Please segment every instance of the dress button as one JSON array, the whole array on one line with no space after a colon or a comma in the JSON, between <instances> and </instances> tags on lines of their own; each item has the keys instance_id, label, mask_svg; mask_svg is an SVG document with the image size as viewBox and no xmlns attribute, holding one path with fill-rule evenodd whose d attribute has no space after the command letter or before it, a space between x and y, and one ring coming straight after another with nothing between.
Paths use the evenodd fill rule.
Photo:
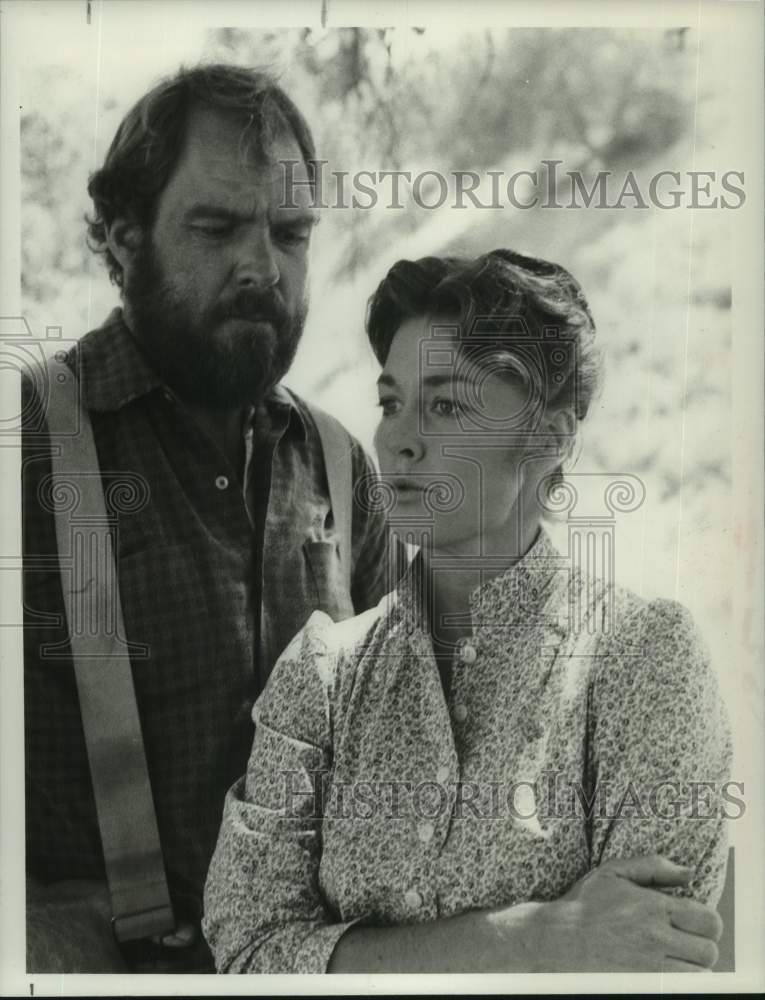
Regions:
<instances>
[{"instance_id":1,"label":"dress button","mask_svg":"<svg viewBox=\"0 0 765 1000\"><path fill-rule=\"evenodd\" d=\"M229 482L228 478L222 475L215 478L215 485L218 490L224 490L228 488Z\"/></svg>"},{"instance_id":2,"label":"dress button","mask_svg":"<svg viewBox=\"0 0 765 1000\"><path fill-rule=\"evenodd\" d=\"M455 719L459 722L464 722L467 718L468 713L467 708L464 704L457 704L454 708L453 712Z\"/></svg>"},{"instance_id":3,"label":"dress button","mask_svg":"<svg viewBox=\"0 0 765 1000\"><path fill-rule=\"evenodd\" d=\"M411 909L419 909L422 905L423 900L419 892L414 889L408 889L404 895L404 901L407 907Z\"/></svg>"},{"instance_id":4,"label":"dress button","mask_svg":"<svg viewBox=\"0 0 765 1000\"><path fill-rule=\"evenodd\" d=\"M436 781L440 784L445 784L450 776L450 770L448 766L444 765L437 770L436 777Z\"/></svg>"},{"instance_id":5,"label":"dress button","mask_svg":"<svg viewBox=\"0 0 765 1000\"><path fill-rule=\"evenodd\" d=\"M469 665L475 663L478 654L476 649L471 643L467 643L461 647L459 651L459 658L462 663Z\"/></svg>"},{"instance_id":6,"label":"dress button","mask_svg":"<svg viewBox=\"0 0 765 1000\"><path fill-rule=\"evenodd\" d=\"M417 833L419 840L423 843L428 843L433 838L435 830L433 824L428 822L424 822L418 825Z\"/></svg>"},{"instance_id":7,"label":"dress button","mask_svg":"<svg viewBox=\"0 0 765 1000\"><path fill-rule=\"evenodd\" d=\"M533 789L526 784L524 784L517 788L514 797L513 807L517 817L526 819L531 818L536 814L536 802Z\"/></svg>"},{"instance_id":8,"label":"dress button","mask_svg":"<svg viewBox=\"0 0 765 1000\"><path fill-rule=\"evenodd\" d=\"M523 735L530 741L539 740L543 735L543 730L541 725L538 721L528 720L522 724Z\"/></svg>"}]
</instances>

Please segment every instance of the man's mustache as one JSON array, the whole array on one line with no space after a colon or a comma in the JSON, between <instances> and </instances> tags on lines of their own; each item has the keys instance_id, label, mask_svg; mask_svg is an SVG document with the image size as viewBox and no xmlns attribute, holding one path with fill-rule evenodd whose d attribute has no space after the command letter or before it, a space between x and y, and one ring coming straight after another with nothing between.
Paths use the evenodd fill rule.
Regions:
<instances>
[{"instance_id":1,"label":"man's mustache","mask_svg":"<svg viewBox=\"0 0 765 1000\"><path fill-rule=\"evenodd\" d=\"M218 304L213 311L212 322L219 322L229 319L239 319L249 321L266 321L272 323L276 329L283 329L289 321L289 314L280 293L273 288L263 292L246 289L240 291L232 298Z\"/></svg>"}]
</instances>

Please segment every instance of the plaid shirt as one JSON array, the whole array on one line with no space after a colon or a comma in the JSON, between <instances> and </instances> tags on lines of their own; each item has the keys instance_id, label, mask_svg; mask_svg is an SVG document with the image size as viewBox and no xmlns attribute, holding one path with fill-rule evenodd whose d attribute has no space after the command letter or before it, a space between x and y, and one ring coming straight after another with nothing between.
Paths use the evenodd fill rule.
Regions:
<instances>
[{"instance_id":1,"label":"plaid shirt","mask_svg":"<svg viewBox=\"0 0 765 1000\"><path fill-rule=\"evenodd\" d=\"M131 661L166 868L173 895L199 899L219 827L225 790L245 770L252 741L251 709L278 655L316 607L338 619L374 605L387 588L383 518L354 507L352 530L353 569L351 594L344 593L320 439L307 407L278 386L253 414L246 431L247 456L244 479L149 366L116 309L103 327L86 335L70 352L66 361L79 374L82 397L91 417L108 511L118 513L115 550L127 641L143 648ZM27 865L31 875L43 880L103 877L103 860L66 628L53 518L44 501L44 479L50 472L50 444L43 426L43 434L25 433L23 460ZM371 471L369 460L358 443L350 440L355 478ZM25 382L26 404L30 404L31 383Z\"/></svg>"}]
</instances>

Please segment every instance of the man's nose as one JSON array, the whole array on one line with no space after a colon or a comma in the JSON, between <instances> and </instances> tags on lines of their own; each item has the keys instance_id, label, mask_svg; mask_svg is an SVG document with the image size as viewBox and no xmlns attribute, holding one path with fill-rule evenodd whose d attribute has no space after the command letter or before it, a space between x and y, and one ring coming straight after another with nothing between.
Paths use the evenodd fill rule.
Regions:
<instances>
[{"instance_id":1,"label":"man's nose","mask_svg":"<svg viewBox=\"0 0 765 1000\"><path fill-rule=\"evenodd\" d=\"M260 291L274 286L279 282L280 274L272 242L268 233L260 233L244 241L239 251L236 269L236 282L241 287L250 287Z\"/></svg>"}]
</instances>

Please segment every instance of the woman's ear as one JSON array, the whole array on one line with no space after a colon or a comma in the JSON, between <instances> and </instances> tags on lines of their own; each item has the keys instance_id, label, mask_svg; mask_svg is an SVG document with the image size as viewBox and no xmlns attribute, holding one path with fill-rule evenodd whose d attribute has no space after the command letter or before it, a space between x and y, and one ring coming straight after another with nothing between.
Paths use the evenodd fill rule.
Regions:
<instances>
[{"instance_id":1,"label":"woman's ear","mask_svg":"<svg viewBox=\"0 0 765 1000\"><path fill-rule=\"evenodd\" d=\"M573 450L576 436L577 422L574 412L568 408L562 408L550 412L547 416L545 421L547 434L555 439L557 446L556 450L557 456L554 461L556 465L568 458Z\"/></svg>"},{"instance_id":2,"label":"woman's ear","mask_svg":"<svg viewBox=\"0 0 765 1000\"><path fill-rule=\"evenodd\" d=\"M107 230L106 237L107 244L111 253L121 266L124 273L128 273L132 267L143 240L143 228L137 223L119 218L114 220Z\"/></svg>"}]
</instances>

